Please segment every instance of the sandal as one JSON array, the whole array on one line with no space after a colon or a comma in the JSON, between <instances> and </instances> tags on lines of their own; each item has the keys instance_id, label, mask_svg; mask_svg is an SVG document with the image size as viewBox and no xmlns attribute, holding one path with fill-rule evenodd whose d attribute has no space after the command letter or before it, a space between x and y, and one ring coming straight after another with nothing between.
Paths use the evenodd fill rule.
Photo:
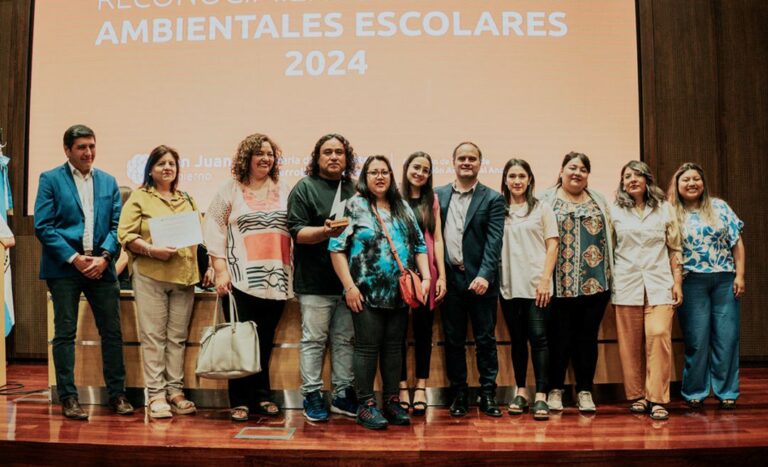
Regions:
<instances>
[{"instance_id":1,"label":"sandal","mask_svg":"<svg viewBox=\"0 0 768 467\"><path fill-rule=\"evenodd\" d=\"M528 403L525 397L520 395L516 395L508 407L508 413L511 415L520 415L527 411L528 411L529 407Z\"/></svg>"},{"instance_id":2,"label":"sandal","mask_svg":"<svg viewBox=\"0 0 768 467\"><path fill-rule=\"evenodd\" d=\"M533 411L533 416L534 420L543 421L548 420L550 411L548 404L545 400L538 400L534 402L532 409Z\"/></svg>"},{"instance_id":3,"label":"sandal","mask_svg":"<svg viewBox=\"0 0 768 467\"><path fill-rule=\"evenodd\" d=\"M425 399L425 401L417 401L413 400L415 401L411 404L412 410L412 414L415 416L424 416L427 408L427 403ZM416 399L416 391L423 391L426 399L426 388L422 387L418 387L414 389L414 399Z\"/></svg>"},{"instance_id":4,"label":"sandal","mask_svg":"<svg viewBox=\"0 0 768 467\"><path fill-rule=\"evenodd\" d=\"M703 401L698 399L694 399L686 401L687 406L691 409L695 410L702 409L703 407Z\"/></svg>"},{"instance_id":5,"label":"sandal","mask_svg":"<svg viewBox=\"0 0 768 467\"><path fill-rule=\"evenodd\" d=\"M647 413L649 408L649 404L647 400L642 398L635 401L631 404L629 408L630 412L638 414L642 414Z\"/></svg>"},{"instance_id":6,"label":"sandal","mask_svg":"<svg viewBox=\"0 0 768 467\"><path fill-rule=\"evenodd\" d=\"M721 401L719 405L720 409L728 410L732 410L736 408L736 400L732 399L726 399Z\"/></svg>"},{"instance_id":7,"label":"sandal","mask_svg":"<svg viewBox=\"0 0 768 467\"><path fill-rule=\"evenodd\" d=\"M255 412L262 415L273 417L278 416L280 413L279 407L275 403L271 401L260 401L255 408Z\"/></svg>"},{"instance_id":8,"label":"sandal","mask_svg":"<svg viewBox=\"0 0 768 467\"><path fill-rule=\"evenodd\" d=\"M171 418L172 414L170 405L167 403L164 395L160 395L150 399L148 407L149 411L149 416L154 419Z\"/></svg>"},{"instance_id":9,"label":"sandal","mask_svg":"<svg viewBox=\"0 0 768 467\"><path fill-rule=\"evenodd\" d=\"M669 413L667 409L663 406L659 404L653 404L650 410L650 419L658 421L667 420L669 417Z\"/></svg>"},{"instance_id":10,"label":"sandal","mask_svg":"<svg viewBox=\"0 0 768 467\"><path fill-rule=\"evenodd\" d=\"M180 393L168 398L168 402L170 405L170 410L175 413L180 415L195 414L197 410L195 404L191 401L185 398L184 394Z\"/></svg>"},{"instance_id":11,"label":"sandal","mask_svg":"<svg viewBox=\"0 0 768 467\"><path fill-rule=\"evenodd\" d=\"M399 404L402 409L407 412L412 406L410 402L410 395L408 387L399 387Z\"/></svg>"},{"instance_id":12,"label":"sandal","mask_svg":"<svg viewBox=\"0 0 768 467\"><path fill-rule=\"evenodd\" d=\"M249 411L248 407L244 406L238 406L231 409L230 414L230 420L238 422L247 422L249 418Z\"/></svg>"}]
</instances>

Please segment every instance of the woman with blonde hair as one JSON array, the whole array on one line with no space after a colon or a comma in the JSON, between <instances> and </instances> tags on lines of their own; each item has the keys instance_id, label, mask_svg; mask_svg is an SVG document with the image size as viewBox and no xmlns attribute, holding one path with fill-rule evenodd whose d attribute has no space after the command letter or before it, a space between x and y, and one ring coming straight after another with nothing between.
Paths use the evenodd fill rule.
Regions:
<instances>
[{"instance_id":1,"label":"woman with blonde hair","mask_svg":"<svg viewBox=\"0 0 768 467\"><path fill-rule=\"evenodd\" d=\"M678 312L685 345L685 362L683 371L682 396L691 409L700 409L712 390L722 409L733 409L739 396L739 356L740 300L745 291L745 250L741 234L744 224L725 201L710 196L703 169L698 164L689 162L682 165L674 174L668 192L669 201L674 207L681 226L684 276L682 288L686 299Z\"/></svg>"}]
</instances>

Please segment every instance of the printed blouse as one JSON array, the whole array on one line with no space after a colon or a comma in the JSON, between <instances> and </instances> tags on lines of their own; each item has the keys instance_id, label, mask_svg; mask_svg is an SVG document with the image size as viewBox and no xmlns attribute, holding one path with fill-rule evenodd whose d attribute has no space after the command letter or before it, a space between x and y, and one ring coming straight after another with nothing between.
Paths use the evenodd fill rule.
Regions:
<instances>
[{"instance_id":1,"label":"printed blouse","mask_svg":"<svg viewBox=\"0 0 768 467\"><path fill-rule=\"evenodd\" d=\"M553 208L557 218L560 237L560 245L555 272L555 292L557 297L574 297L595 294L609 290L610 278L610 258L608 254L606 217L594 199L581 203L571 203L556 197Z\"/></svg>"},{"instance_id":2,"label":"printed blouse","mask_svg":"<svg viewBox=\"0 0 768 467\"><path fill-rule=\"evenodd\" d=\"M292 240L287 225L287 192L282 185L267 181L266 197L261 199L253 192L235 180L228 180L219 189L205 214L204 235L209 254L214 257L226 259L233 287L254 297L276 300L285 300L293 297Z\"/></svg>"},{"instance_id":3,"label":"printed blouse","mask_svg":"<svg viewBox=\"0 0 768 467\"><path fill-rule=\"evenodd\" d=\"M683 242L683 266L685 272L709 273L720 272L735 272L735 266L732 249L739 240L744 224L726 202L716 198L712 198L712 206L717 221L714 227L703 219L698 211L686 211L681 227Z\"/></svg>"},{"instance_id":4,"label":"printed blouse","mask_svg":"<svg viewBox=\"0 0 768 467\"><path fill-rule=\"evenodd\" d=\"M364 298L367 305L373 308L385 308L390 309L401 308L405 305L400 295L398 282L400 274L399 268L390 249L389 243L367 199L357 195L347 201L345 216L349 218L349 224L339 237L330 239L328 250L332 252L345 252L348 257L351 276ZM378 211L396 248L404 267L416 271L415 254L427 254L427 247L414 215L407 203L403 202L407 220L393 219L388 209Z\"/></svg>"}]
</instances>

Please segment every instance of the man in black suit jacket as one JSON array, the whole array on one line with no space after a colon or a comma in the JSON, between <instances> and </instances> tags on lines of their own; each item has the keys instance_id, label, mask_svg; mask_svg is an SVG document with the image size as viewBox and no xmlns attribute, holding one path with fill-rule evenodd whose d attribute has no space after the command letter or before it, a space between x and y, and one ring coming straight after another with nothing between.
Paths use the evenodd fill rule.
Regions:
<instances>
[{"instance_id":1,"label":"man in black suit jacket","mask_svg":"<svg viewBox=\"0 0 768 467\"><path fill-rule=\"evenodd\" d=\"M478 146L470 142L463 142L454 149L453 157L456 179L454 183L437 188L442 217L448 291L441 309L445 346L447 375L454 395L450 410L452 416L463 416L467 414L468 398L466 352L467 318L471 319L475 342L480 388L479 396L480 408L487 415L497 417L502 415L495 398L498 364L495 334L497 302L499 291L498 273L504 225L505 205L503 198L499 193L480 183L477 179L483 156Z\"/></svg>"}]
</instances>

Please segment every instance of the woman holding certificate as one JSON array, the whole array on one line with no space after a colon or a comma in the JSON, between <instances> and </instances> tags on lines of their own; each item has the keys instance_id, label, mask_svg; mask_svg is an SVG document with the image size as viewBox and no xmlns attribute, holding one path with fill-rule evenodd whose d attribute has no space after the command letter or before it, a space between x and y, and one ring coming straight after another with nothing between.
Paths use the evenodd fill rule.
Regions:
<instances>
[{"instance_id":1,"label":"woman holding certificate","mask_svg":"<svg viewBox=\"0 0 768 467\"><path fill-rule=\"evenodd\" d=\"M178 190L179 156L174 149L161 145L152 151L146 164L143 185L133 192L123 207L118 228L118 240L133 256L133 283L143 361L144 378L148 393L148 411L151 418L169 418L173 414L192 414L197 411L194 403L186 399L183 392L183 367L185 346L194 298L194 285L200 281L197 263L197 245L180 248L153 244L149 221L197 210L189 195Z\"/></svg>"},{"instance_id":2,"label":"woman holding certificate","mask_svg":"<svg viewBox=\"0 0 768 467\"><path fill-rule=\"evenodd\" d=\"M240 321L254 321L258 327L261 372L244 378L229 380L230 416L233 421L247 421L250 412L271 416L279 415L279 408L270 398L269 362L275 333L286 301L293 297L292 242L287 226L287 203L288 191L278 182L280 149L272 139L262 134L254 134L245 138L240 144L232 161L232 178L220 187L206 212L203 229L206 242L215 270L215 284L218 295L231 294L234 298Z\"/></svg>"}]
</instances>

